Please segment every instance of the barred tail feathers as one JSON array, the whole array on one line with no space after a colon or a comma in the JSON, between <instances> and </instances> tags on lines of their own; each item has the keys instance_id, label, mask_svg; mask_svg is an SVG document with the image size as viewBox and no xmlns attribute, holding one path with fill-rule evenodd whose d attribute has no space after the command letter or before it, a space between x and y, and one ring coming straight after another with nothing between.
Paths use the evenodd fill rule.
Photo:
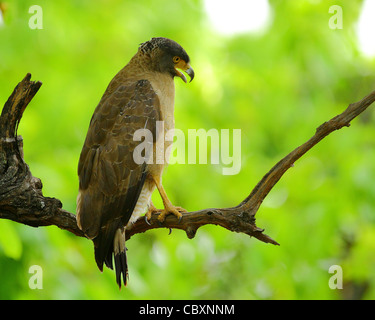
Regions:
<instances>
[{"instance_id":1,"label":"barred tail feathers","mask_svg":"<svg viewBox=\"0 0 375 320\"><path fill-rule=\"evenodd\" d=\"M125 228L119 228L116 232L114 237L113 248L115 267L116 277L116 282L121 290L121 276L123 279L123 283L126 287L128 278L128 269L126 252L127 250L125 244Z\"/></svg>"},{"instance_id":2,"label":"barred tail feathers","mask_svg":"<svg viewBox=\"0 0 375 320\"><path fill-rule=\"evenodd\" d=\"M128 269L126 253L125 240L125 227L115 226L113 225L108 228L102 229L102 231L94 240L93 238L95 249L95 259L98 267L102 272L104 263L108 268L113 269L113 255L114 257L115 268L116 274L116 282L121 290L121 285L122 281L125 286L126 286L128 278ZM121 277L124 279L121 281Z\"/></svg>"}]
</instances>

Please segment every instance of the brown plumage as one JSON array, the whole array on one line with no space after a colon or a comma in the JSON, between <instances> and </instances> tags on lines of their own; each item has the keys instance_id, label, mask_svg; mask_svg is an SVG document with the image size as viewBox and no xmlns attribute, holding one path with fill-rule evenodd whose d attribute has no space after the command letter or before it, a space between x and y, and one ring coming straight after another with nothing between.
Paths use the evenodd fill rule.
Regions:
<instances>
[{"instance_id":1,"label":"brown plumage","mask_svg":"<svg viewBox=\"0 0 375 320\"><path fill-rule=\"evenodd\" d=\"M112 269L114 256L117 283L121 289L121 276L126 286L128 272L125 242L125 232L141 214L146 214L146 219L150 219L151 215L155 209L151 202L151 193L158 187L165 208L158 218L162 222L166 214L172 213L181 218L181 214L170 202L160 182L165 164L147 163L135 163L133 156L134 149L141 143L133 140L134 133L139 129L149 129L154 137L153 154L154 163L156 158L156 121L163 121L165 131L174 128L174 77L178 76L186 82L186 77L178 69L186 71L192 80L195 74L189 64L189 56L179 44L167 38L154 38L140 45L138 51L130 61L111 81L93 114L78 164L79 186L79 194L77 198L77 221L80 228L94 243L96 263L102 272L103 264ZM168 149L170 142L165 141L164 151ZM170 156L164 153L165 160Z\"/></svg>"}]
</instances>

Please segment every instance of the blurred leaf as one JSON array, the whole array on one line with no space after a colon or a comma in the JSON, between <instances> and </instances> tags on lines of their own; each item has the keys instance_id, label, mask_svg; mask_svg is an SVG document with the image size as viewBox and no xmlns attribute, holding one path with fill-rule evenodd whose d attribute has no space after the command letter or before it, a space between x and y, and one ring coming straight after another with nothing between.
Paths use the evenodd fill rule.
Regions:
<instances>
[{"instance_id":1,"label":"blurred leaf","mask_svg":"<svg viewBox=\"0 0 375 320\"><path fill-rule=\"evenodd\" d=\"M14 230L14 225L11 221L1 220L0 223L0 246L2 249L5 255L9 257L17 260L21 257L22 253L22 243L15 229Z\"/></svg>"}]
</instances>

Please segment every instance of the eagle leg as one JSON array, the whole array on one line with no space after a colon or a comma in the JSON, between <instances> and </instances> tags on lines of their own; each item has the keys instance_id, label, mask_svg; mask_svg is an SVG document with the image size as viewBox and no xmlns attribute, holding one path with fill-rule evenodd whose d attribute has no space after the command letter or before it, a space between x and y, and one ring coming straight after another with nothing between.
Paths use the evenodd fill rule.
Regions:
<instances>
[{"instance_id":1,"label":"eagle leg","mask_svg":"<svg viewBox=\"0 0 375 320\"><path fill-rule=\"evenodd\" d=\"M166 215L171 214L175 215L179 220L180 223L182 216L181 212L187 212L187 210L183 209L184 208L174 206L169 199L161 183L160 178L154 178L154 180L164 204L164 208L161 212L158 217L159 222L164 222Z\"/></svg>"}]
</instances>

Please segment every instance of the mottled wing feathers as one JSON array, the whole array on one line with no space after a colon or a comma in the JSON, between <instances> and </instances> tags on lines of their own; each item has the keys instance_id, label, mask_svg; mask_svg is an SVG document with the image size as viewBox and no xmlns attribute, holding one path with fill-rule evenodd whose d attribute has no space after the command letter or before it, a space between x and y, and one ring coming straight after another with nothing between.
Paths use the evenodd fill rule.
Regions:
<instances>
[{"instance_id":1,"label":"mottled wing feathers","mask_svg":"<svg viewBox=\"0 0 375 320\"><path fill-rule=\"evenodd\" d=\"M144 183L147 171L147 164L136 164L133 158L133 150L141 142L133 140L134 132L140 129L149 129L155 137L156 122L160 117L159 111L160 107L158 97L147 80L141 80L128 85L121 85L103 100L98 106L91 120L87 136L81 154L78 167L80 190L77 202L77 218L78 224L88 237L94 240L98 265L102 270L103 260L112 268L111 258L114 234L118 227L126 226L130 218Z\"/></svg>"}]
</instances>

